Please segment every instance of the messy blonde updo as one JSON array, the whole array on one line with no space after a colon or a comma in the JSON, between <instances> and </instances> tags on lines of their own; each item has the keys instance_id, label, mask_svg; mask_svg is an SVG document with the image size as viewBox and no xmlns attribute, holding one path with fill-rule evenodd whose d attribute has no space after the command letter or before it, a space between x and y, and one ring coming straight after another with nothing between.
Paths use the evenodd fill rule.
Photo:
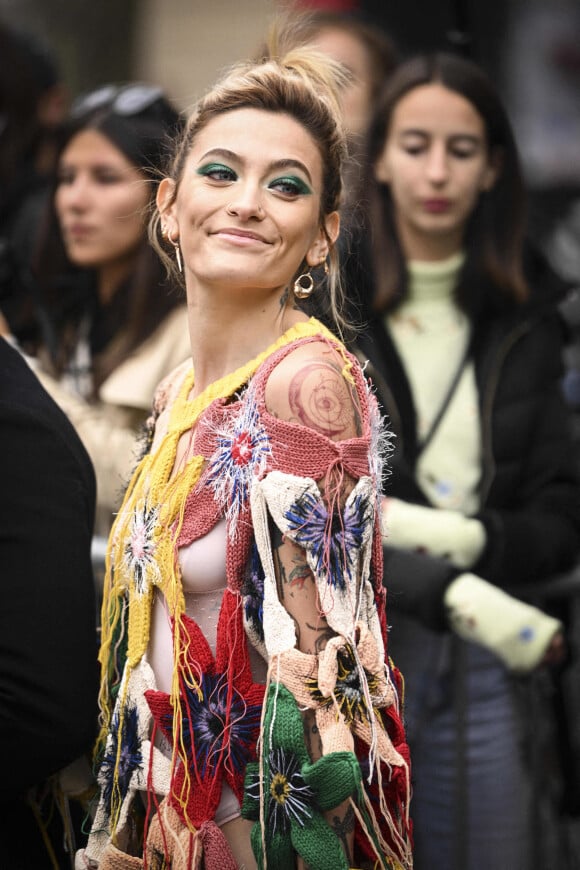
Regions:
<instances>
[{"instance_id":1,"label":"messy blonde updo","mask_svg":"<svg viewBox=\"0 0 580 870\"><path fill-rule=\"evenodd\" d=\"M320 152L322 165L322 189L320 209L320 223L323 228L325 217L340 208L342 189L341 170L346 151L338 94L347 77L343 67L314 49L303 47L285 50L285 44L296 45L295 37L273 32L269 41L268 55L258 62L247 62L236 65L198 102L181 137L177 140L168 175L175 183L171 199L166 206L175 201L187 159L197 135L217 116L236 109L249 108L287 114L301 124L313 138ZM329 317L340 330L346 326L342 312L343 298L337 252L329 238L330 247L326 305ZM150 226L152 242L170 274L177 278L172 246L160 234L161 215L157 211Z\"/></svg>"}]
</instances>

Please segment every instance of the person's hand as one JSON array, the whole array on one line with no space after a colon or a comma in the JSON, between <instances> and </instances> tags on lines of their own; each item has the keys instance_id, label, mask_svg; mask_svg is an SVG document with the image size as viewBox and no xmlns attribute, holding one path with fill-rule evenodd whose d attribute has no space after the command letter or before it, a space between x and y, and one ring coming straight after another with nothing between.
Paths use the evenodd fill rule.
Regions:
<instances>
[{"instance_id":1,"label":"person's hand","mask_svg":"<svg viewBox=\"0 0 580 870\"><path fill-rule=\"evenodd\" d=\"M382 500L382 524L383 542L392 547L424 553L439 558L445 558L459 568L468 569L472 567L480 556L486 544L486 534L483 525L479 520L468 517L456 511L409 503L397 498L388 497Z\"/></svg>"},{"instance_id":2,"label":"person's hand","mask_svg":"<svg viewBox=\"0 0 580 870\"><path fill-rule=\"evenodd\" d=\"M560 663L565 653L565 645L561 622L537 608L512 596L476 575L467 573L459 576L450 584L445 593L445 601L450 627L463 639L483 646L499 657L510 671L526 674L540 665Z\"/></svg>"},{"instance_id":3,"label":"person's hand","mask_svg":"<svg viewBox=\"0 0 580 870\"><path fill-rule=\"evenodd\" d=\"M567 654L567 647L565 638L562 632L557 632L552 639L540 663L541 665L554 666L562 664Z\"/></svg>"}]
</instances>

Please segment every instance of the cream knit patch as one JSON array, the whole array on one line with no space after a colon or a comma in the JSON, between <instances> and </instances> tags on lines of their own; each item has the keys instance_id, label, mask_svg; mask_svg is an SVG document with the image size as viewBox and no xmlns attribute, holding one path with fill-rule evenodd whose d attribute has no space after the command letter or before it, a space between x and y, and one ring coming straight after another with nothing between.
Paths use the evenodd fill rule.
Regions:
<instances>
[{"instance_id":1,"label":"cream knit patch","mask_svg":"<svg viewBox=\"0 0 580 870\"><path fill-rule=\"evenodd\" d=\"M371 585L367 583L372 552L373 519L375 507L374 491L371 478L360 478L341 509L338 503L328 507L315 480L274 471L254 483L251 495L251 508L256 541L266 575L264 587L264 629L265 643L269 656L293 648L296 644L294 624L278 597L268 521L270 515L282 533L303 549L315 580L321 609L332 629L346 638L354 638L355 625L363 612L365 618L371 615L373 633L382 645L374 601Z\"/></svg>"},{"instance_id":2,"label":"cream knit patch","mask_svg":"<svg viewBox=\"0 0 580 870\"><path fill-rule=\"evenodd\" d=\"M105 849L111 841L111 830L119 834L126 828L133 801L138 790L145 793L150 785L158 795L167 794L170 786L171 760L150 742L152 716L145 698L145 691L156 688L154 673L146 660L142 660L130 674L129 679L124 679L121 685L113 717L114 726L108 736L103 761L97 778L101 789L101 795L85 854L88 860L99 862Z\"/></svg>"}]
</instances>

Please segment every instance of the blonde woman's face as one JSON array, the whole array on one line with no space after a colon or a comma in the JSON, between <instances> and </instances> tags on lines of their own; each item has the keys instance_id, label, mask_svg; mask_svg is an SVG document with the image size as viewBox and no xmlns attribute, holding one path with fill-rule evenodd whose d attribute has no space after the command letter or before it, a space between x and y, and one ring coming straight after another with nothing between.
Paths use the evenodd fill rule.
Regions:
<instances>
[{"instance_id":1,"label":"blonde woman's face","mask_svg":"<svg viewBox=\"0 0 580 870\"><path fill-rule=\"evenodd\" d=\"M162 182L158 197L164 224L173 240L179 239L187 287L199 284L223 288L228 293L245 294L286 287L304 260L314 266L325 258L329 247L320 222L322 184L322 161L317 145L304 127L289 115L242 107L215 117L197 135L186 163L175 201L169 208L164 209L164 201L171 191L172 181Z\"/></svg>"},{"instance_id":2,"label":"blonde woman's face","mask_svg":"<svg viewBox=\"0 0 580 870\"><path fill-rule=\"evenodd\" d=\"M397 225L406 255L412 259L431 259L430 250L435 257L450 255L461 249L465 227L481 193L493 186L497 173L490 160L483 119L467 99L438 83L416 87L400 99L393 112L390 127L383 151L375 167L378 179L390 186Z\"/></svg>"},{"instance_id":3,"label":"blonde woman's face","mask_svg":"<svg viewBox=\"0 0 580 870\"><path fill-rule=\"evenodd\" d=\"M133 257L145 234L144 210L149 202L150 188L145 176L102 133L88 129L80 132L71 139L61 156L58 169L58 183L55 198L55 207L68 257L75 264L82 267L100 268L120 264Z\"/></svg>"}]
</instances>

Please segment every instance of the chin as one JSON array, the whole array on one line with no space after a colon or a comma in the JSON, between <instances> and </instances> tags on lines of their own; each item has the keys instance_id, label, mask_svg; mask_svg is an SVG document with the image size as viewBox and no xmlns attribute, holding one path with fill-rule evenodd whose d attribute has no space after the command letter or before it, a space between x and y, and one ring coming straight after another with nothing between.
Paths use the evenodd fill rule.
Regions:
<instances>
[{"instance_id":1,"label":"chin","mask_svg":"<svg viewBox=\"0 0 580 870\"><path fill-rule=\"evenodd\" d=\"M86 245L77 245L73 244L67 246L65 243L65 250L68 258L72 264L81 268L95 268L102 264L103 260L95 250Z\"/></svg>"}]
</instances>

